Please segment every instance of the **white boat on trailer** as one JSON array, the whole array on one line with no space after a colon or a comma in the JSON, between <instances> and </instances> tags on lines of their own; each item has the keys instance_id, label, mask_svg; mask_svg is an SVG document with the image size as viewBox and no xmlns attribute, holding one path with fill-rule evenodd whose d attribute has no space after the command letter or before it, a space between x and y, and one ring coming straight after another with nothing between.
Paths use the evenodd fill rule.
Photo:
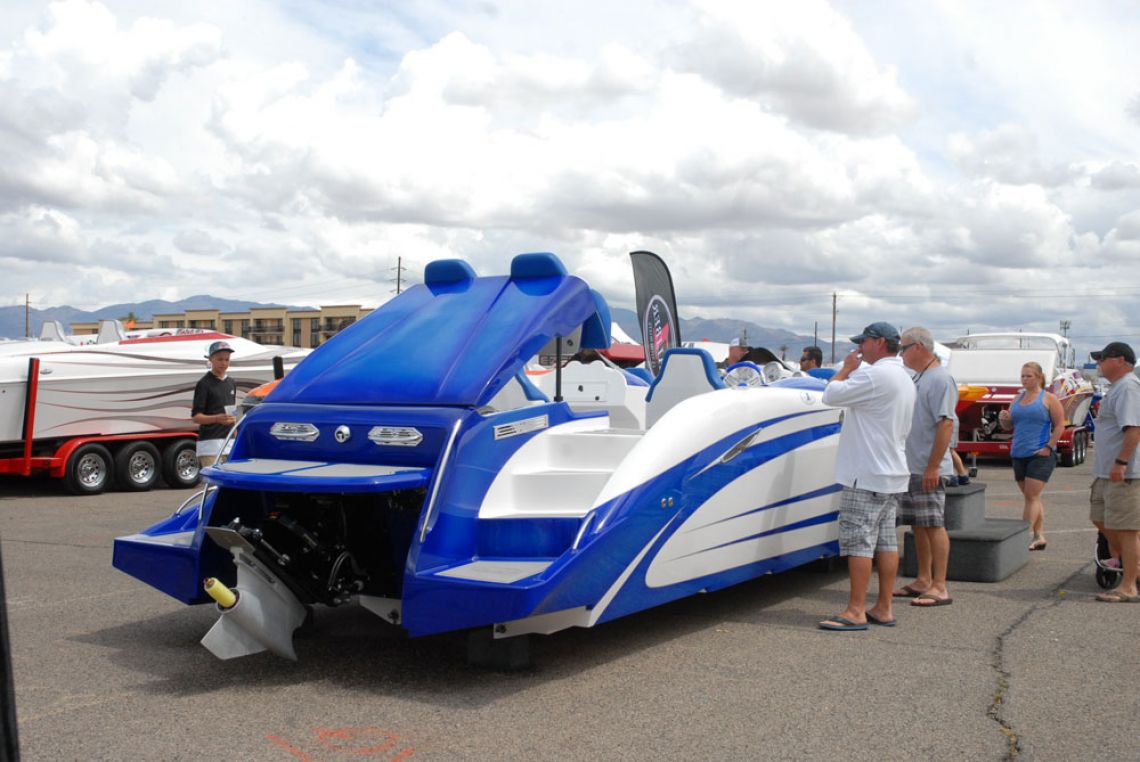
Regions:
<instances>
[{"instance_id":1,"label":"white boat on trailer","mask_svg":"<svg viewBox=\"0 0 1140 762\"><path fill-rule=\"evenodd\" d=\"M241 395L295 366L310 350L258 343L216 332L195 332L79 345L60 339L19 342L20 347L0 354L0 473L27 476L38 473L64 478L66 486L75 493L98 493L115 482L121 489L140 490L151 488L161 474L171 486L193 486L198 478L194 444L197 428L189 418L194 386L206 370L206 349L211 342L224 338L235 349L230 369Z\"/></svg>"}]
</instances>

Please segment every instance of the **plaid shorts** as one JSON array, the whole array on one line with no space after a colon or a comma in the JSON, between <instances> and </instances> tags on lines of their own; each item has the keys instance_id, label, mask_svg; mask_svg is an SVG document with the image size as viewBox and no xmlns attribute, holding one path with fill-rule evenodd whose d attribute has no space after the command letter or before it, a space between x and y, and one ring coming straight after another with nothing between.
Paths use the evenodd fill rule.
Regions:
<instances>
[{"instance_id":1,"label":"plaid shorts","mask_svg":"<svg viewBox=\"0 0 1140 762\"><path fill-rule=\"evenodd\" d=\"M876 552L897 552L897 538L895 526L896 494L880 493L856 488L844 487L841 494L839 510L839 543L841 556L873 557Z\"/></svg>"},{"instance_id":2,"label":"plaid shorts","mask_svg":"<svg viewBox=\"0 0 1140 762\"><path fill-rule=\"evenodd\" d=\"M941 527L945 525L945 489L940 479L938 486L932 491L923 490L923 476L911 474L908 486L908 492L898 495L898 524L919 527Z\"/></svg>"}]
</instances>

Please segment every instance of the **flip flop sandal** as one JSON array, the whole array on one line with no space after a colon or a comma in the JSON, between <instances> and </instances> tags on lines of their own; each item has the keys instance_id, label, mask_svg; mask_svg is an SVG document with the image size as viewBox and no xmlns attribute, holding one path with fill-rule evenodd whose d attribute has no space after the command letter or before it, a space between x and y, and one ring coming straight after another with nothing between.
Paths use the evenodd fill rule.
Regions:
<instances>
[{"instance_id":1,"label":"flip flop sandal","mask_svg":"<svg viewBox=\"0 0 1140 762\"><path fill-rule=\"evenodd\" d=\"M817 624L820 629L831 631L861 631L869 629L868 623L856 623L844 617L838 616L834 616Z\"/></svg>"},{"instance_id":2,"label":"flip flop sandal","mask_svg":"<svg viewBox=\"0 0 1140 762\"><path fill-rule=\"evenodd\" d=\"M934 595L927 593L918 596L911 602L911 606L922 608L930 608L950 605L953 603L953 599L949 597L945 598L940 598ZM928 603L920 603L920 601L931 601Z\"/></svg>"},{"instance_id":3,"label":"flip flop sandal","mask_svg":"<svg viewBox=\"0 0 1140 762\"><path fill-rule=\"evenodd\" d=\"M1140 603L1140 595L1134 596L1129 596L1118 591L1113 590L1100 593L1096 595L1095 599L1100 602L1113 603Z\"/></svg>"},{"instance_id":4,"label":"flip flop sandal","mask_svg":"<svg viewBox=\"0 0 1140 762\"><path fill-rule=\"evenodd\" d=\"M897 624L897 620L892 618L888 620L884 619L879 619L869 612L865 614L869 623L874 625L886 627L895 627Z\"/></svg>"},{"instance_id":5,"label":"flip flop sandal","mask_svg":"<svg viewBox=\"0 0 1140 762\"><path fill-rule=\"evenodd\" d=\"M907 585L892 592L892 597L899 598L916 598L925 594L925 591L916 590L908 584Z\"/></svg>"}]
</instances>

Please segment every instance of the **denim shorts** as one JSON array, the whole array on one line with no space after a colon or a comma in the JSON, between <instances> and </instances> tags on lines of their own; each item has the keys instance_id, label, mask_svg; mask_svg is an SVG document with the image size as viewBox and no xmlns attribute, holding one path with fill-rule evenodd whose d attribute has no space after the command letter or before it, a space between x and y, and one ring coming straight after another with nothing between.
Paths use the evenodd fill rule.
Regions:
<instances>
[{"instance_id":1,"label":"denim shorts","mask_svg":"<svg viewBox=\"0 0 1140 762\"><path fill-rule=\"evenodd\" d=\"M1043 482L1048 482L1056 465L1056 456L1052 453L1047 456L1036 455L1024 458L1013 457L1012 462L1015 481L1021 482L1028 478L1034 479Z\"/></svg>"}]
</instances>

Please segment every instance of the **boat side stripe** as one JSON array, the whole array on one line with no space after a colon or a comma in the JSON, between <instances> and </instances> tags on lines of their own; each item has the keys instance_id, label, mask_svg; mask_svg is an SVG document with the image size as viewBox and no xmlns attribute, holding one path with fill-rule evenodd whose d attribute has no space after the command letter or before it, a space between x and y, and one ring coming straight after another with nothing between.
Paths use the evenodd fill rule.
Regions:
<instances>
[{"instance_id":1,"label":"boat side stripe","mask_svg":"<svg viewBox=\"0 0 1140 762\"><path fill-rule=\"evenodd\" d=\"M706 553L762 538L776 535L820 524L828 523L838 519L838 511L830 511L830 512L805 519L769 530L734 539L728 542L701 548L692 552L669 559L671 562L681 559Z\"/></svg>"},{"instance_id":2,"label":"boat side stripe","mask_svg":"<svg viewBox=\"0 0 1140 762\"><path fill-rule=\"evenodd\" d=\"M766 505L746 510L740 513L718 519L707 524L693 527L684 531L691 531L708 527L745 516L765 511L841 491L842 485L834 483L825 487L794 496Z\"/></svg>"}]
</instances>

